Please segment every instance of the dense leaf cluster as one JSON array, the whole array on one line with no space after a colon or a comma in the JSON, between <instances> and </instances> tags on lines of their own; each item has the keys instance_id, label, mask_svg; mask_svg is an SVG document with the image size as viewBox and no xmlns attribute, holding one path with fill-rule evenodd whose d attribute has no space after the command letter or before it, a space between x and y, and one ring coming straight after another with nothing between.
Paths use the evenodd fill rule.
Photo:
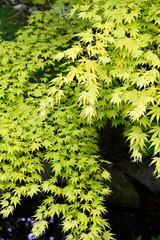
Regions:
<instances>
[{"instance_id":1,"label":"dense leaf cluster","mask_svg":"<svg viewBox=\"0 0 160 240\"><path fill-rule=\"evenodd\" d=\"M130 147L134 161L142 161L142 155L147 153L149 148L153 156L152 163L156 164L155 173L160 174L159 154L160 150L159 101L159 84L160 52L159 43L160 9L158 0L147 1L129 0L123 0L117 1L107 0L80 1L76 6L72 0L73 8L64 1L53 4L51 9L47 11L39 11L30 17L27 27L19 32L15 40L10 42L1 41L0 48L0 117L1 121L0 130L0 187L2 191L1 212L5 218L11 213L24 197L31 197L42 192L44 199L35 213L36 222L32 232L37 236L43 233L48 225L46 217L63 216L63 230L67 235L67 240L109 240L113 239L108 222L102 217L106 210L103 204L105 196L110 193L109 188L104 184L104 180L110 180L110 174L103 167L105 161L101 160L98 155L99 150L97 144L98 135L96 130L111 121L113 126L123 124L126 130L125 134L130 142ZM50 167L50 178L46 180L42 179L42 174L46 161Z\"/></svg>"},{"instance_id":2,"label":"dense leaf cluster","mask_svg":"<svg viewBox=\"0 0 160 240\"><path fill-rule=\"evenodd\" d=\"M134 161L142 161L142 156L149 151L154 156L152 163L156 163L156 168L155 173L159 173L159 152L160 148L159 141L159 73L160 66L159 29L160 24L159 19L160 10L158 1L132 1L101 1L97 0L80 8L79 18L88 19L91 23L91 27L79 34L82 49L81 57L76 59L77 69L82 72L77 78L82 85L82 90L79 96L78 101L82 109L81 113L81 117L85 119L87 123L92 123L98 126L106 122L106 119L110 119L113 125L124 124L126 128L125 134L130 142L130 147ZM74 13L79 7L75 5L70 14ZM73 56L66 56L64 51L64 58L73 58ZM88 73L89 77L84 78Z\"/></svg>"}]
</instances>

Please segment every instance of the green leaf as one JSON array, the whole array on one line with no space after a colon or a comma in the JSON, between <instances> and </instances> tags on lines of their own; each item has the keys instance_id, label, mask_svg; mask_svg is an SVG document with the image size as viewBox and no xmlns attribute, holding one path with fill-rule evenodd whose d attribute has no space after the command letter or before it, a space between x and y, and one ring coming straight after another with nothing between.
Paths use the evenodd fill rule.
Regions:
<instances>
[{"instance_id":1,"label":"green leaf","mask_svg":"<svg viewBox=\"0 0 160 240\"><path fill-rule=\"evenodd\" d=\"M116 234L113 234L109 231L105 231L103 235L104 240L115 240L114 235Z\"/></svg>"},{"instance_id":2,"label":"green leaf","mask_svg":"<svg viewBox=\"0 0 160 240\"><path fill-rule=\"evenodd\" d=\"M37 237L43 234L43 233L46 229L47 227L48 229L48 222L44 220L39 220L41 221L36 222L33 228L32 229L32 233Z\"/></svg>"}]
</instances>

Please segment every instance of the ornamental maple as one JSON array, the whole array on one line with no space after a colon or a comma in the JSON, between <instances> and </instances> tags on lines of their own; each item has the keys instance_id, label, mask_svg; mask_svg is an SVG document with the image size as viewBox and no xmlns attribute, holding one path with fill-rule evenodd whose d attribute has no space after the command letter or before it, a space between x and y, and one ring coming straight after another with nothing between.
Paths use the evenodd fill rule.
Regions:
<instances>
[{"instance_id":1,"label":"ornamental maple","mask_svg":"<svg viewBox=\"0 0 160 240\"><path fill-rule=\"evenodd\" d=\"M110 175L103 165L110 163L99 158L98 137L98 128L103 128L109 120L113 126L124 125L125 129L124 133L130 144L131 155L134 161L142 161L142 157L150 151L152 158L151 164L155 164L156 168L154 173L160 176L159 155L160 151L159 126L159 119L160 85L159 81L160 57L160 30L160 8L158 0L122 0L116 1L110 0L74 1L59 1L53 4L51 9L44 11L39 11L30 17L27 27L19 31L16 38L10 42L1 40L0 49L0 117L1 121L0 130L0 187L2 191L1 214L6 217L13 212L17 204L25 197L37 195L41 192L46 197L38 207L34 215L36 222L33 228L33 232L37 237L44 232L48 225L46 217L62 216L62 224L67 240L114 240L108 221L102 217L107 210L104 205L105 196L111 193L105 181L110 181ZM50 178L46 180L42 179L41 173L44 169L44 162L47 162L50 168Z\"/></svg>"}]
</instances>

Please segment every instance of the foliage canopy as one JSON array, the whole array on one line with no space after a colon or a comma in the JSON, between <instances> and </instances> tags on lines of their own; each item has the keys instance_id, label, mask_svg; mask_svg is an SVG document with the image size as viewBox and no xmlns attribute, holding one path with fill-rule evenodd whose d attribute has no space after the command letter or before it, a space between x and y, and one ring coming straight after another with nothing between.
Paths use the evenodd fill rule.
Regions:
<instances>
[{"instance_id":1,"label":"foliage canopy","mask_svg":"<svg viewBox=\"0 0 160 240\"><path fill-rule=\"evenodd\" d=\"M33 228L33 232L37 237L44 232L48 225L46 217L63 216L63 230L67 235L67 240L114 240L108 221L103 218L103 214L107 211L104 205L105 196L110 194L110 190L106 185L105 181L110 179L110 175L103 165L109 162L102 160L99 156L97 129L106 125L109 120L114 127L121 124L125 126L125 135L130 143L133 161L142 161L142 155L152 154L151 164L156 164L155 173L160 177L160 128L159 124L160 110L159 106L160 96L159 70L160 66L160 30L160 8L158 0L121 0L117 1L107 0L77 1L72 0L68 2L62 0L53 4L52 8L46 11L39 11L30 17L27 28L19 31L16 38L12 41L8 42L1 40L0 49L0 116L1 120L0 131L0 187L2 191L1 204L1 213L5 218L11 213L24 197L32 197L41 192L45 198L38 208L34 216L37 221ZM42 179L41 173L44 169L44 162L49 163L51 170L50 178L46 180Z\"/></svg>"}]
</instances>

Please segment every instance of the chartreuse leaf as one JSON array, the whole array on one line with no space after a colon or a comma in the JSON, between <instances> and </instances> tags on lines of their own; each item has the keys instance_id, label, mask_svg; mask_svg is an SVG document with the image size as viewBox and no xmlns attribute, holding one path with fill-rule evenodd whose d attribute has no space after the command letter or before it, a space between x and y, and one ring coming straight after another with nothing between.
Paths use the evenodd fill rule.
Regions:
<instances>
[{"instance_id":1,"label":"chartreuse leaf","mask_svg":"<svg viewBox=\"0 0 160 240\"><path fill-rule=\"evenodd\" d=\"M156 167L153 174L158 178L160 177L160 158L158 157L153 157L152 160L151 164L155 164Z\"/></svg>"},{"instance_id":2,"label":"chartreuse leaf","mask_svg":"<svg viewBox=\"0 0 160 240\"><path fill-rule=\"evenodd\" d=\"M102 172L102 178L104 178L106 180L111 180L111 176L109 172L105 170Z\"/></svg>"},{"instance_id":3,"label":"chartreuse leaf","mask_svg":"<svg viewBox=\"0 0 160 240\"><path fill-rule=\"evenodd\" d=\"M108 239L113 240L117 239L115 238L114 237L115 234L113 234L109 231L105 231L103 235L104 240L108 240Z\"/></svg>"},{"instance_id":4,"label":"chartreuse leaf","mask_svg":"<svg viewBox=\"0 0 160 240\"><path fill-rule=\"evenodd\" d=\"M32 229L33 234L37 237L41 235L42 235L42 234L48 226L48 222L44 220L40 220L40 221L35 223L34 227Z\"/></svg>"},{"instance_id":5,"label":"chartreuse leaf","mask_svg":"<svg viewBox=\"0 0 160 240\"><path fill-rule=\"evenodd\" d=\"M159 154L160 150L159 111L160 100L159 87L160 50L159 31L159 4L157 0L140 1L136 0L131 1L95 0L90 2L73 0L69 1L61 0L51 3L52 8L45 11L39 11L31 15L25 28L19 31L15 40L9 41L0 40L0 143L0 188L2 192L1 201L1 214L5 217L12 213L22 198L43 194L43 199L34 214L36 222L32 230L36 237L42 234L48 226L47 217L54 218L55 214L62 217L62 227L67 239L82 240L111 240L115 237L110 231L110 226L103 216L106 212L103 199L111 193L107 183L111 178L109 172L104 168L109 162L100 160L98 144L98 130L110 122L112 126L120 126L125 128L125 136L128 140L131 154L133 161L142 161L143 155L151 152L152 162L156 167L154 173L159 176ZM42 0L37 3L46 3Z\"/></svg>"},{"instance_id":6,"label":"chartreuse leaf","mask_svg":"<svg viewBox=\"0 0 160 240\"><path fill-rule=\"evenodd\" d=\"M10 205L11 206L7 206L7 208L2 209L0 212L3 216L4 218L10 216L8 215L13 214L14 207Z\"/></svg>"},{"instance_id":7,"label":"chartreuse leaf","mask_svg":"<svg viewBox=\"0 0 160 240\"><path fill-rule=\"evenodd\" d=\"M143 132L142 131L141 127L135 126L133 126L130 130L128 135L128 139L130 142L130 148L132 151L132 156L135 162L136 161L142 161L142 153L140 152L145 151L146 144L148 141L147 134Z\"/></svg>"},{"instance_id":8,"label":"chartreuse leaf","mask_svg":"<svg viewBox=\"0 0 160 240\"><path fill-rule=\"evenodd\" d=\"M18 196L14 196L9 200L11 200L11 204L15 205L13 206L16 207L18 203L19 204L20 204L20 200Z\"/></svg>"}]
</instances>

